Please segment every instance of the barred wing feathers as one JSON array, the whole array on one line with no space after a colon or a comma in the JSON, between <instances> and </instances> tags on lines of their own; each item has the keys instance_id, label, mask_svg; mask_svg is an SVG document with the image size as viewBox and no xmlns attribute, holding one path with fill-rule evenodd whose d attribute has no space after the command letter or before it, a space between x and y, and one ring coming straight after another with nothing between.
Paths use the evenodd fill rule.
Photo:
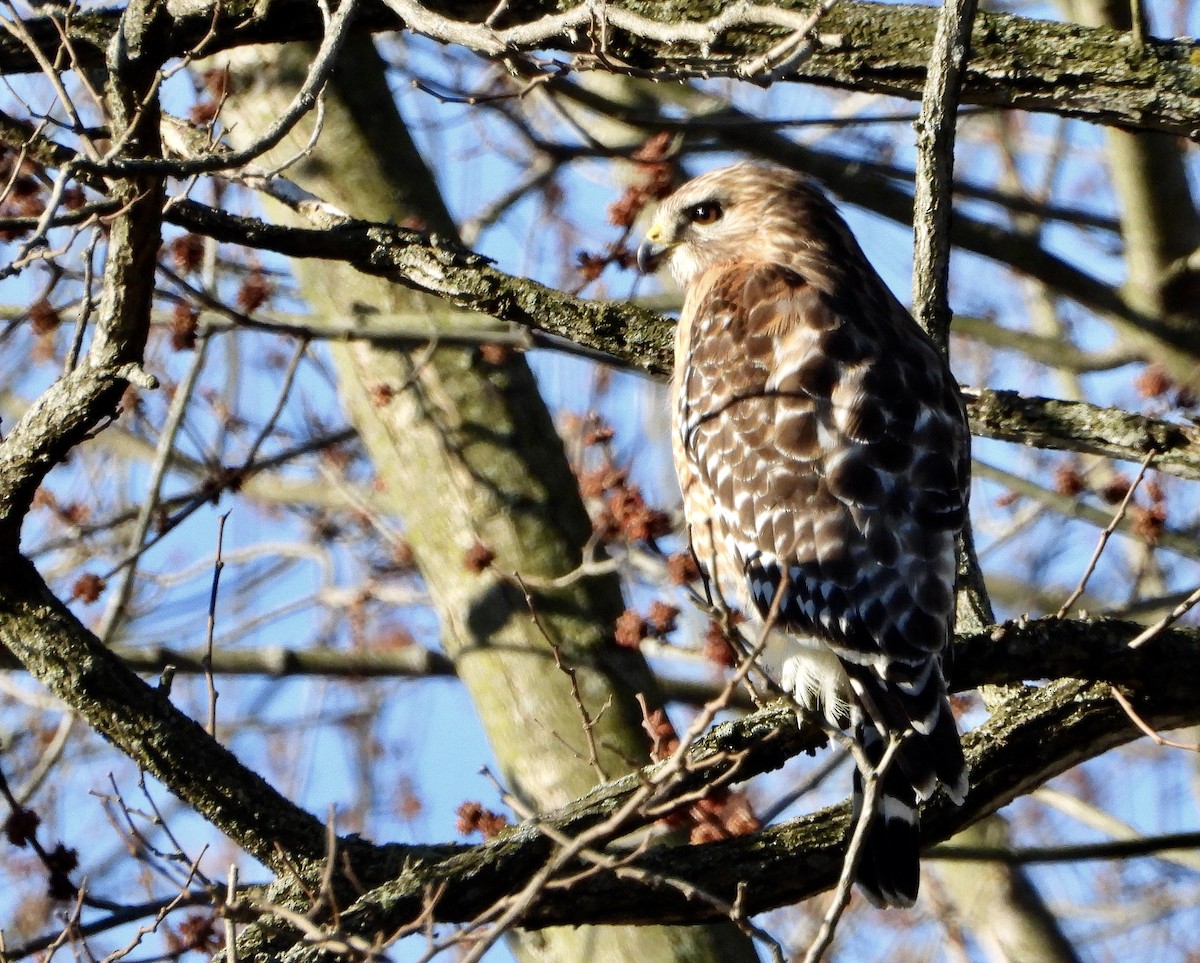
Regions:
<instances>
[{"instance_id":1,"label":"barred wing feathers","mask_svg":"<svg viewBox=\"0 0 1200 963\"><path fill-rule=\"evenodd\" d=\"M964 523L969 465L965 419L955 384L937 351L858 253L861 266L841 267L810 253L796 264L740 262L718 264L690 284L678 344L673 440L693 547L708 574L739 603L765 617L780 592L775 623L796 638L797 654L783 671L800 702L842 725L852 722L868 755L878 762L889 736L913 729L883 787L884 795L858 881L876 903L908 905L915 898L917 879L915 801L929 796L939 782L960 801L966 789L965 765L942 674L941 655L949 640L954 604L956 535Z\"/></svg>"}]
</instances>

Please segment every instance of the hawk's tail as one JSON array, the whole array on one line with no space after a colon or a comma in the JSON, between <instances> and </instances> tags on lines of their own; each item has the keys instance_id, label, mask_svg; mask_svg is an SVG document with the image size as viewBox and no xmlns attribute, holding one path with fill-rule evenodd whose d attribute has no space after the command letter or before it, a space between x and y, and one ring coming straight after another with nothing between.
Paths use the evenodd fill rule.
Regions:
<instances>
[{"instance_id":1,"label":"hawk's tail","mask_svg":"<svg viewBox=\"0 0 1200 963\"><path fill-rule=\"evenodd\" d=\"M911 731L896 753L882 781L875 811L871 814L863 851L855 877L865 896L877 907L910 907L916 901L919 885L919 833L918 800L928 799L940 783L955 802L961 804L966 788L966 769L959 737L944 690L928 733ZM887 740L870 720L861 720L855 727L854 735L871 767L878 767L887 749ZM856 826L864 806L863 776L856 767L853 788L853 813Z\"/></svg>"},{"instance_id":2,"label":"hawk's tail","mask_svg":"<svg viewBox=\"0 0 1200 963\"><path fill-rule=\"evenodd\" d=\"M914 905L919 889L919 824L916 795L910 780L895 760L885 774L870 821L855 879L865 896L877 907L908 907ZM853 734L872 766L878 766L886 750L888 744L872 725L859 723ZM853 778L853 825L857 826L865 801L863 777L857 766Z\"/></svg>"}]
</instances>

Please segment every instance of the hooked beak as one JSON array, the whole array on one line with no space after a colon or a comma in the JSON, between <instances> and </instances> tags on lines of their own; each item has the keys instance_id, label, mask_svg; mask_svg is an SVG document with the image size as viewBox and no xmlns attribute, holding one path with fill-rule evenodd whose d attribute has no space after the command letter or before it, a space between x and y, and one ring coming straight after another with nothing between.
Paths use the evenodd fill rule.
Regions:
<instances>
[{"instance_id":1,"label":"hooked beak","mask_svg":"<svg viewBox=\"0 0 1200 963\"><path fill-rule=\"evenodd\" d=\"M655 272L674 246L674 243L664 242L662 229L657 225L653 225L637 250L637 265L640 272L644 274L651 274Z\"/></svg>"}]
</instances>

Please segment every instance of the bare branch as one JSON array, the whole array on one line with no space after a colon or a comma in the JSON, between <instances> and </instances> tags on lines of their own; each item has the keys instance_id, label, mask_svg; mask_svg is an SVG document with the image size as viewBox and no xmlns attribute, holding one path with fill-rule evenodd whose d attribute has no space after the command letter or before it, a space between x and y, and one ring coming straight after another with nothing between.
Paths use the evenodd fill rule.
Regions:
<instances>
[{"instance_id":1,"label":"bare branch","mask_svg":"<svg viewBox=\"0 0 1200 963\"><path fill-rule=\"evenodd\" d=\"M945 0L940 11L918 121L914 124L917 134L917 156L913 218L914 236L913 316L945 352L951 317L948 296L951 209L957 106L976 6L975 0Z\"/></svg>"},{"instance_id":2,"label":"bare branch","mask_svg":"<svg viewBox=\"0 0 1200 963\"><path fill-rule=\"evenodd\" d=\"M1187 681L1200 658L1200 633L1170 629L1155 642L1167 647L1152 658L1125 646L1138 628L1127 623L1046 619L1023 624L1009 623L962 642L955 659L967 685L1076 674L1076 678L1022 690L1000 705L989 721L965 738L973 785L964 808L938 796L921 814L924 840L943 839L1080 760L1141 736L1111 695L1105 676L1123 680L1122 689L1152 726L1175 727L1200 718ZM705 846L652 849L636 856L629 865L648 874L667 874L729 903L738 897L748 913L795 902L834 883L841 867L849 807L842 805L752 835ZM601 787L569 807L506 831L489 844L459 855L427 873L408 864L412 873L371 893L343 913L341 924L352 932L382 931L422 911L422 881L435 877L447 884L433 913L442 920L469 920L482 909L484 880L504 881L506 892L543 864L549 845L540 826L552 825L560 836L575 838L614 813L658 771L652 768ZM712 917L711 906L691 901L668 888L638 885L637 879L596 874L577 880L567 894L544 893L523 922L527 926L604 922L691 922ZM740 778L771 765L778 752L797 752L818 734L796 730L792 713L781 705L717 727L692 750L680 793L696 778L711 779L736 761ZM470 894L456 881L471 881ZM289 958L307 959L302 951Z\"/></svg>"},{"instance_id":3,"label":"bare branch","mask_svg":"<svg viewBox=\"0 0 1200 963\"><path fill-rule=\"evenodd\" d=\"M288 255L350 262L363 272L379 275L499 319L534 327L552 327L553 333L609 355L650 374L665 375L673 363L673 323L660 315L625 303L584 301L526 279L515 278L491 267L483 257L441 243L437 238L391 226L349 220L331 231L278 227L257 220L226 214L190 201L173 205L168 219L199 233ZM973 431L980 435L1042 447L1085 452L1138 462L1154 449L1157 469L1189 479L1200 479L1200 430L1086 403L1024 397L1014 392L971 389L966 393Z\"/></svg>"},{"instance_id":4,"label":"bare branch","mask_svg":"<svg viewBox=\"0 0 1200 963\"><path fill-rule=\"evenodd\" d=\"M990 12L979 15L972 40L974 57L964 79L963 103L1050 112L1137 130L1159 130L1195 138L1200 96L1190 78L1191 42L1156 39L1138 47L1134 57L1129 33ZM747 65L774 47L787 32L803 27L816 4L811 0L789 0L776 4L730 6L715 0L700 0L689 5L693 20L672 20L674 7L657 9L619 0L582 4L563 13L547 1L523 5L525 19L507 28L485 23L495 8L493 0L433 0L420 4L408 0L398 5L414 15L414 24L499 56L535 49L571 52L582 69L598 62L598 49L608 70L663 77L744 76ZM824 41L811 56L785 73L785 78L919 98L938 13L929 8L860 2L838 3L823 20ZM250 44L319 38L323 32L318 7L314 0L281 0L261 9L222 4L216 12L205 6L174 18L161 43L161 57L182 56L212 32L209 52ZM44 15L26 22L34 43L52 59L66 29L80 67L96 66L115 29L115 11L76 12L65 26ZM24 43L0 42L0 72L12 74L40 69ZM366 2L355 24L360 30L398 30L404 23L381 3Z\"/></svg>"},{"instance_id":5,"label":"bare branch","mask_svg":"<svg viewBox=\"0 0 1200 963\"><path fill-rule=\"evenodd\" d=\"M1200 847L1200 832L1181 832L1176 833L1071 845L1016 847L970 846L955 844L936 846L926 854L925 859L953 861L995 861L1013 865L1122 859L1168 856L1174 851L1193 852Z\"/></svg>"}]
</instances>

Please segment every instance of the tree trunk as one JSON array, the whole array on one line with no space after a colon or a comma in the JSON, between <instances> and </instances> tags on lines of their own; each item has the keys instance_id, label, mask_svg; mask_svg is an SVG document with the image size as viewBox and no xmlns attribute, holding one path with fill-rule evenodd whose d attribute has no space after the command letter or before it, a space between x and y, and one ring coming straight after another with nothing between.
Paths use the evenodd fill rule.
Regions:
<instances>
[{"instance_id":1,"label":"tree trunk","mask_svg":"<svg viewBox=\"0 0 1200 963\"><path fill-rule=\"evenodd\" d=\"M438 348L410 353L358 344L334 346L342 402L361 436L411 544L441 620L444 644L481 717L505 786L534 811L558 806L589 791L602 777L615 777L649 758L636 693L658 702L653 679L641 654L614 646L611 629L624 606L616 576L587 577L555 591L531 588L529 604L513 572L533 583L577 569L591 527L562 447L528 366L519 354L493 365L468 348ZM351 38L327 96L324 129L315 149L287 175L352 215L377 220L418 221L446 237L456 233L437 188L397 112L381 61L369 38ZM522 960L756 960L752 943L730 923L697 927L589 927L514 934L512 947ZM336 265L297 263L304 298L318 316L350 315L367 328L373 312L427 311L432 331L454 322L443 304ZM296 45L285 50L261 48L231 60L233 94L222 115L239 130L260 130L284 108L307 68L307 53ZM478 544L494 553L494 562L482 572L467 563L467 553ZM555 665L553 646L576 673L583 709L575 702L569 677ZM306 124L278 152L299 151L312 124ZM590 764L583 710L593 723L596 764Z\"/></svg>"}]
</instances>

